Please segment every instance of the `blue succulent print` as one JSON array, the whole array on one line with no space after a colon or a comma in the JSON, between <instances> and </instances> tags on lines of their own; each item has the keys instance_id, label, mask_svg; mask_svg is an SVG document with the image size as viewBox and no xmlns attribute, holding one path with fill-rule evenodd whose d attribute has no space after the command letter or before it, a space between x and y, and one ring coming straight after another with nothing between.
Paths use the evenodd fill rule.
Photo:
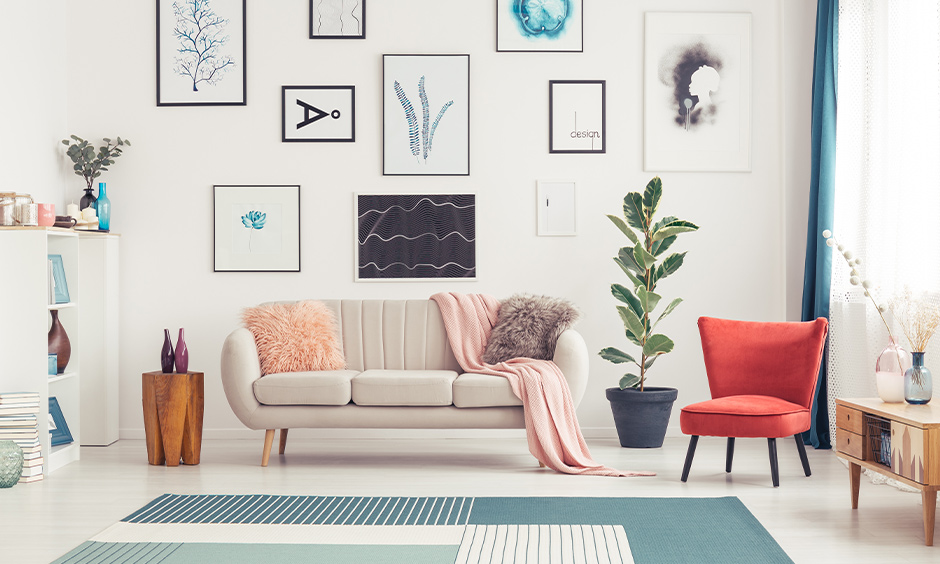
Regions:
<instances>
[{"instance_id":1,"label":"blue succulent print","mask_svg":"<svg viewBox=\"0 0 940 564\"><path fill-rule=\"evenodd\" d=\"M562 31L569 14L569 0L514 0L512 10L525 34L532 36L552 36Z\"/></svg>"},{"instance_id":2,"label":"blue succulent print","mask_svg":"<svg viewBox=\"0 0 940 564\"><path fill-rule=\"evenodd\" d=\"M259 230L264 228L266 218L266 214L258 211L250 211L240 218L244 226L245 227L251 229L249 237L249 252L251 252L251 240L252 242L251 234L253 234L254 230Z\"/></svg>"}]
</instances>

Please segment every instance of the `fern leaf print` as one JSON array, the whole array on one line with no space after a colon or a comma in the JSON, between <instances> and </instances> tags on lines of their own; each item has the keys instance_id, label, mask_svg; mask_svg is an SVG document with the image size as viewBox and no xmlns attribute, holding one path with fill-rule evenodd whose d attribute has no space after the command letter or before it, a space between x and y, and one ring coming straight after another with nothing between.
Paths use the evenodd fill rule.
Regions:
<instances>
[{"instance_id":1,"label":"fern leaf print","mask_svg":"<svg viewBox=\"0 0 940 564\"><path fill-rule=\"evenodd\" d=\"M423 74L419 81L419 96L422 108L422 125L423 159L426 161L428 157L429 149L429 106L428 99L425 87L425 77Z\"/></svg>"},{"instance_id":2,"label":"fern leaf print","mask_svg":"<svg viewBox=\"0 0 940 564\"><path fill-rule=\"evenodd\" d=\"M394 81L394 90L403 108L408 125L409 135L409 144L411 152L415 157L419 157L421 152L420 150L419 135L417 122L417 118L412 105L398 81Z\"/></svg>"},{"instance_id":3,"label":"fern leaf print","mask_svg":"<svg viewBox=\"0 0 940 564\"><path fill-rule=\"evenodd\" d=\"M430 152L432 148L433 138L435 132L441 119L448 108L454 104L453 100L446 103L441 109L431 127L427 141L427 151Z\"/></svg>"}]
</instances>

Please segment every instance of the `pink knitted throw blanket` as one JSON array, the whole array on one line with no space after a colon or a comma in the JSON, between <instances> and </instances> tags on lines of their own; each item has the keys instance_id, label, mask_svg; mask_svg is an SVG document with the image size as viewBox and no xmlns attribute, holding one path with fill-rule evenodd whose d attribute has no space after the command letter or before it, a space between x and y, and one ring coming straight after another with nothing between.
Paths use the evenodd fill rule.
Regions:
<instances>
[{"instance_id":1,"label":"pink knitted throw blanket","mask_svg":"<svg viewBox=\"0 0 940 564\"><path fill-rule=\"evenodd\" d=\"M563 473L611 476L653 476L653 472L624 472L601 465L593 461L579 427L569 388L559 368L554 362L525 358L517 358L494 365L483 364L481 358L490 333L497 321L499 302L491 296L479 294L438 293L431 297L440 307L448 338L456 358L462 369L467 372L500 376L508 379L514 394L522 400L529 448L532 455L548 467Z\"/></svg>"}]
</instances>

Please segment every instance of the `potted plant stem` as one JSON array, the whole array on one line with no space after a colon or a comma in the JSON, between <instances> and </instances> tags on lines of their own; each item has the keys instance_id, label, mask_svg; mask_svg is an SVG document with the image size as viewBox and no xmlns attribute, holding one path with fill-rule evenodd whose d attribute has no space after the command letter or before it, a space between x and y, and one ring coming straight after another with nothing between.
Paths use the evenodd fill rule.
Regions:
<instances>
[{"instance_id":1,"label":"potted plant stem","mask_svg":"<svg viewBox=\"0 0 940 564\"><path fill-rule=\"evenodd\" d=\"M676 297L652 320L663 297L655 291L660 281L676 272L682 265L686 253L673 253L663 258L679 234L699 230L695 224L669 215L653 223L663 192L661 179L655 176L647 185L643 194L631 192L624 198L623 218L611 215L607 216L630 241L630 245L621 248L614 260L632 283L628 286L615 283L611 285L612 295L623 304L616 306L628 340L640 349L638 358L617 348L608 347L598 352L602 358L616 364L633 364L637 368L621 377L618 388L608 388L605 393L611 405L621 447L656 448L662 446L673 404L679 394L675 388L659 388L646 386L647 373L659 356L673 351L674 343L668 336L654 332L658 324L683 301Z\"/></svg>"}]
</instances>

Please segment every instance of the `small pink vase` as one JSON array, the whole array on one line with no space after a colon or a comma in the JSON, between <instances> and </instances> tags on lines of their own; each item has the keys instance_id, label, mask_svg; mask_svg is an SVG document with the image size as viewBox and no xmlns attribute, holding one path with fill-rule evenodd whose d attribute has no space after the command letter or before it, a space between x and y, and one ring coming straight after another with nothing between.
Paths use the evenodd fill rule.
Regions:
<instances>
[{"instance_id":1,"label":"small pink vase","mask_svg":"<svg viewBox=\"0 0 940 564\"><path fill-rule=\"evenodd\" d=\"M889 344L880 354L876 362L876 385L879 396L886 403L900 403L905 401L904 388L904 372L912 366L912 359L911 354L901 347L894 337L889 337Z\"/></svg>"},{"instance_id":2,"label":"small pink vase","mask_svg":"<svg viewBox=\"0 0 940 564\"><path fill-rule=\"evenodd\" d=\"M187 373L188 369L188 350L184 338L184 329L180 327L179 335L175 351L175 373Z\"/></svg>"}]
</instances>

